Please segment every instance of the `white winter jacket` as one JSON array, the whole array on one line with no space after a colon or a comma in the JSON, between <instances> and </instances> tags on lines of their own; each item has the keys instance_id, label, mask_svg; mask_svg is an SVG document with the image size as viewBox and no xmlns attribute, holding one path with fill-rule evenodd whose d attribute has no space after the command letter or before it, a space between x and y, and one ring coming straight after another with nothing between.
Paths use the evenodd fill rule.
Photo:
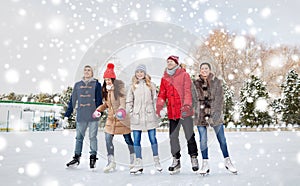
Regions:
<instances>
[{"instance_id":1,"label":"white winter jacket","mask_svg":"<svg viewBox=\"0 0 300 186\"><path fill-rule=\"evenodd\" d=\"M129 89L126 100L126 110L129 111L130 115L130 122L131 130L148 130L156 128L159 126L159 119L156 115L155 109L155 105L157 97L156 91L156 87L154 83L151 83L152 88L150 89L146 84L144 80L140 80L138 84L135 85L135 89L133 91L132 84Z\"/></svg>"}]
</instances>

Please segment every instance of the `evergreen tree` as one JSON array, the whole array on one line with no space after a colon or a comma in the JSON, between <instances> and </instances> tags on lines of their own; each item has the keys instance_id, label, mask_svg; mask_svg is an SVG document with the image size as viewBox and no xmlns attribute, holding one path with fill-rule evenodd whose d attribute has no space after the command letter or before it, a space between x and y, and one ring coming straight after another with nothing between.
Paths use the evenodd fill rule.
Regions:
<instances>
[{"instance_id":1,"label":"evergreen tree","mask_svg":"<svg viewBox=\"0 0 300 186\"><path fill-rule=\"evenodd\" d=\"M61 115L63 119L65 112L67 111L69 100L70 102L70 98L72 94L73 88L71 87L67 87L67 89L63 91L63 92L60 96L60 100L63 105L63 113L62 111ZM68 120L69 126L66 127L68 128L72 128L72 129L76 128L75 118L76 116L76 109L74 109L73 113L69 119Z\"/></svg>"},{"instance_id":2,"label":"evergreen tree","mask_svg":"<svg viewBox=\"0 0 300 186\"><path fill-rule=\"evenodd\" d=\"M226 127L229 122L233 122L234 103L233 100L234 92L231 90L229 88L225 81L223 82L224 98L224 115L225 125Z\"/></svg>"},{"instance_id":3,"label":"evergreen tree","mask_svg":"<svg viewBox=\"0 0 300 186\"><path fill-rule=\"evenodd\" d=\"M286 78L285 82L281 85L282 91L283 89L282 101L283 105L282 114L282 120L288 124L300 124L300 78L296 72L295 70L290 70L287 75Z\"/></svg>"},{"instance_id":4,"label":"evergreen tree","mask_svg":"<svg viewBox=\"0 0 300 186\"><path fill-rule=\"evenodd\" d=\"M253 75L251 75L250 79L247 80L244 84L240 92L241 104L241 121L244 125L249 126L253 126L262 124L268 124L271 122L271 118L268 113L267 108L268 108L267 101L269 97L265 84L257 77Z\"/></svg>"},{"instance_id":5,"label":"evergreen tree","mask_svg":"<svg viewBox=\"0 0 300 186\"><path fill-rule=\"evenodd\" d=\"M274 113L274 116L272 118L273 122L277 124L278 124L279 121L281 117L283 107L281 98L276 98L278 99L274 99L270 105L271 106Z\"/></svg>"}]
</instances>

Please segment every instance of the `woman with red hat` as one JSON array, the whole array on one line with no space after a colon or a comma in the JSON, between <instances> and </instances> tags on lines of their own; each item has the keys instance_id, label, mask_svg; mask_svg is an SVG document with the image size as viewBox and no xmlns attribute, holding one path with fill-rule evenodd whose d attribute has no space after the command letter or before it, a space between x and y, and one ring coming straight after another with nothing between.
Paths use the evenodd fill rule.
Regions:
<instances>
[{"instance_id":1,"label":"woman with red hat","mask_svg":"<svg viewBox=\"0 0 300 186\"><path fill-rule=\"evenodd\" d=\"M104 167L103 172L109 172L115 170L116 164L114 158L114 150L113 139L114 135L122 134L128 146L130 153L130 166L132 167L134 163L134 156L135 158L133 143L131 136L130 124L130 120L128 116L126 118L125 105L126 100L125 91L125 86L123 81L117 79L114 70L114 65L111 63L109 63L105 72L103 76L104 80L103 85L102 92L104 103L97 108L93 115L95 117L100 117L101 115L100 113L107 109L108 113L107 120L105 126L105 134L106 146L107 150L108 164Z\"/></svg>"}]
</instances>

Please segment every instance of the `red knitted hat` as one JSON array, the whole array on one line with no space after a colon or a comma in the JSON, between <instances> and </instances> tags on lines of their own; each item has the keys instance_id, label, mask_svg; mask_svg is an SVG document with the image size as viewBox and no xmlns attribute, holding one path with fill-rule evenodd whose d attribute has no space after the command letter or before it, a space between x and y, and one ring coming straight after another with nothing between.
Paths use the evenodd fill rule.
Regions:
<instances>
[{"instance_id":1,"label":"red knitted hat","mask_svg":"<svg viewBox=\"0 0 300 186\"><path fill-rule=\"evenodd\" d=\"M115 64L109 63L107 64L107 68L105 72L104 73L103 78L116 78L116 76L114 70L114 65Z\"/></svg>"},{"instance_id":2,"label":"red knitted hat","mask_svg":"<svg viewBox=\"0 0 300 186\"><path fill-rule=\"evenodd\" d=\"M179 64L178 59L179 61L179 57L177 56L172 55L168 57L167 60L172 60L178 65Z\"/></svg>"}]
</instances>

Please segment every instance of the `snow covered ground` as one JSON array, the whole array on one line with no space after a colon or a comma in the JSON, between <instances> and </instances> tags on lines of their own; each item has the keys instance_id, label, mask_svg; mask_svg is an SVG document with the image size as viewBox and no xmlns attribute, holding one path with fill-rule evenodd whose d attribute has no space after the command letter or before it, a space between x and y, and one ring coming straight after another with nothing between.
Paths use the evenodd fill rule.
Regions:
<instances>
[{"instance_id":1,"label":"snow covered ground","mask_svg":"<svg viewBox=\"0 0 300 186\"><path fill-rule=\"evenodd\" d=\"M222 156L217 143L212 132L209 132L209 145L210 167L211 171L210 175L203 177L192 172L191 167L190 160L187 154L187 149L181 132L182 150L182 166L181 173L176 175L169 175L167 169L171 162L169 149L168 132L158 132L159 150L161 158L161 162L164 169L162 173L158 173L154 171L149 143L146 133L143 134L142 139L143 151L144 173L140 175L130 175L127 163L129 159L128 151L122 136L116 136L114 140L115 146L115 153L117 164L117 171L107 174L103 173L102 170L106 163L106 154L103 131L99 131L98 139L99 149L99 158L96 171L89 171L88 153L89 149L88 139L84 144L83 155L81 163L77 169L66 169L64 164L70 161L73 155L75 131L71 130L66 130L62 131L42 132L18 132L0 133L0 165L1 185L9 186L13 185L32 186L66 186L113 185L129 186L144 185L158 185L162 186L173 185L204 185L208 186L219 185L300 185L300 150L299 146L300 142L300 132L226 132L230 156L238 170L238 175L234 175L230 173L224 168ZM198 133L196 134L197 142L199 139Z\"/></svg>"}]
</instances>

